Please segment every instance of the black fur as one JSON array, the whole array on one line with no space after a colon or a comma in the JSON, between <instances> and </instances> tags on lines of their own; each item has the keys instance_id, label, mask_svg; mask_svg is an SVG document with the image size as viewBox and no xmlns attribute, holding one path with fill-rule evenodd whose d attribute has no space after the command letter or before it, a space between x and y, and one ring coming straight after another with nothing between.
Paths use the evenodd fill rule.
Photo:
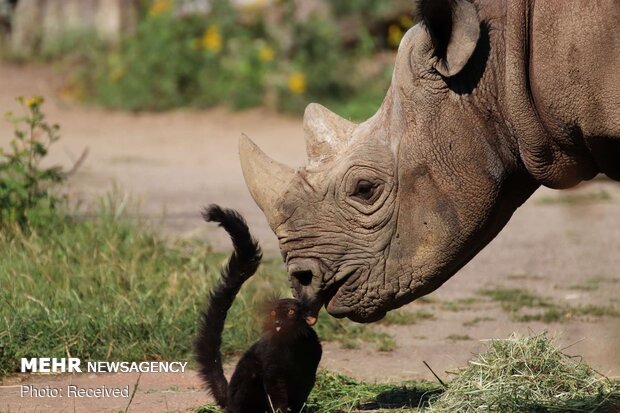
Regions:
<instances>
[{"instance_id":1,"label":"black fur","mask_svg":"<svg viewBox=\"0 0 620 413\"><path fill-rule=\"evenodd\" d=\"M315 332L305 321L306 312L304 302L292 299L276 300L265 309L264 335L244 353L236 367L229 386L223 374L220 349L222 332L226 314L241 286L256 270L261 258L261 253L257 243L251 236L243 218L236 212L212 206L203 215L207 221L216 221L230 233L235 249L227 265L222 271L222 279L210 296L208 309L204 312L200 321L198 336L195 342L195 351L200 368L199 372L213 395L218 405L233 413L297 412L301 410L315 382L316 372L322 353L320 342Z\"/></svg>"},{"instance_id":2,"label":"black fur","mask_svg":"<svg viewBox=\"0 0 620 413\"><path fill-rule=\"evenodd\" d=\"M199 373L208 386L218 405L226 408L227 400L227 390L228 384L223 372L220 349L221 345L221 338L226 315L243 283L254 274L260 262L262 255L259 245L252 237L245 221L236 211L223 209L216 205L212 205L203 212L203 217L206 221L219 223L229 234L233 243L234 250L227 264L221 271L221 279L211 294L208 309L202 313L195 343L195 350L197 361L200 366Z\"/></svg>"},{"instance_id":3,"label":"black fur","mask_svg":"<svg viewBox=\"0 0 620 413\"><path fill-rule=\"evenodd\" d=\"M423 22L427 29L431 37L437 57L444 57L452 33L454 0L417 0L417 19Z\"/></svg>"}]
</instances>

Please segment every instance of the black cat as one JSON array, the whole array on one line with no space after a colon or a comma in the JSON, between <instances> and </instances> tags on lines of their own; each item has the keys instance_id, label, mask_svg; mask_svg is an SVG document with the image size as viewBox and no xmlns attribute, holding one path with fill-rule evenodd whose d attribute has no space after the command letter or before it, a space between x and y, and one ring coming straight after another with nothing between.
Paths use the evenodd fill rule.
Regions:
<instances>
[{"instance_id":1,"label":"black cat","mask_svg":"<svg viewBox=\"0 0 620 413\"><path fill-rule=\"evenodd\" d=\"M208 307L200 319L198 333L194 346L200 374L219 406L232 413L300 412L315 382L316 372L322 353L320 341L311 326L316 322L315 318L307 315L304 302L293 299L281 299L270 304L266 310L262 337L248 349L240 359L228 385L223 373L220 350L222 333L227 312L243 283L255 273L262 257L259 245L251 235L245 221L237 212L212 205L202 214L206 221L218 222L229 234L233 242L234 250L226 266L222 269L220 281L210 296Z\"/></svg>"}]
</instances>

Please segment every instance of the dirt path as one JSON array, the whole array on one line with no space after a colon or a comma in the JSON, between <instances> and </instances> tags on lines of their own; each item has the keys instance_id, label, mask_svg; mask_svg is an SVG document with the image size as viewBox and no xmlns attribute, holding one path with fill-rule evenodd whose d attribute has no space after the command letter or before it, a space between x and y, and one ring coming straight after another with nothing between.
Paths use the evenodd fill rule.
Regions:
<instances>
[{"instance_id":1,"label":"dirt path","mask_svg":"<svg viewBox=\"0 0 620 413\"><path fill-rule=\"evenodd\" d=\"M407 309L431 312L435 317L407 326L378 326L395 337L396 347L392 352L378 352L374 345L364 344L354 350L344 350L335 344L327 343L321 366L368 380L392 381L416 378L433 378L421 362L426 361L438 372L464 365L465 361L484 347L479 340L505 337L515 330L525 334L546 330L557 336L563 345L575 344L567 351L581 355L598 370L612 376L620 376L620 318L612 316L575 315L560 323L515 322L502 307L477 293L482 288L520 288L545 298L563 308L576 308L591 305L620 309L620 185L597 181L571 191L558 192L542 189L518 211L504 231L482 252L428 300L411 304ZM87 146L91 153L71 184L73 193L90 201L110 190L115 182L126 192L141 200L141 210L157 220L165 210L164 229L171 235L205 237L221 248L227 245L220 231L214 231L202 224L198 213L201 206L213 202L235 207L244 213L269 254L276 254L276 242L261 213L251 200L243 183L237 156L237 140L241 133L247 133L270 155L291 165L303 165L304 151L301 121L258 110L234 114L222 109L134 115L76 106L54 98L54 78L49 69L0 66L0 112L15 108L13 96L41 94L47 97L46 112L50 120L61 123L63 139L53 154L54 161L69 165ZM137 377L130 375L79 376L11 378L0 386L0 411L21 412L73 411L87 412L124 410L126 401L112 402L106 399L42 401L19 397L17 380L43 385L76 380L93 386L113 383L133 386ZM142 377L131 412L184 411L208 401L194 373L182 375ZM0 125L0 145L5 144L10 128L3 121Z\"/></svg>"},{"instance_id":2,"label":"dirt path","mask_svg":"<svg viewBox=\"0 0 620 413\"><path fill-rule=\"evenodd\" d=\"M0 66L0 110L3 115L7 110L19 111L15 96L43 95L46 99L44 109L49 121L60 123L62 138L50 154L51 162L71 166L86 147L89 151L88 156L71 183L75 196L91 202L117 186L122 194L131 194L131 198L140 204L140 211L159 223L163 216L164 229L177 236L206 236L207 231L199 213L202 206L212 203L234 206L247 216L252 227L268 250L277 251L276 239L267 226L266 221L252 200L243 182L237 154L238 138L244 133L277 159L296 165L304 162L304 144L300 119L285 117L262 110L254 110L233 114L223 108L204 111L182 110L156 114L132 114L79 106L56 97L57 79L53 72L46 68ZM0 121L0 145L5 145L11 134L11 126L8 122Z\"/></svg>"}]
</instances>

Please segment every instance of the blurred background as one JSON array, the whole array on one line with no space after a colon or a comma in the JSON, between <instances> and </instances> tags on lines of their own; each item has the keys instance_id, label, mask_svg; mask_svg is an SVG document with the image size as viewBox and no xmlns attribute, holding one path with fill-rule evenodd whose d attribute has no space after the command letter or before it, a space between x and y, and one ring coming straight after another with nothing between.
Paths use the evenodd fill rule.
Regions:
<instances>
[{"instance_id":1,"label":"blurred background","mask_svg":"<svg viewBox=\"0 0 620 413\"><path fill-rule=\"evenodd\" d=\"M309 101L322 101L347 117L362 119L373 113L381 99L391 76L392 55L405 31L413 25L413 2L408 0L381 2L369 0L340 1L320 0L106 0L0 0L0 37L4 58L14 61L62 62L66 77L60 91L63 98L94 103L110 108L134 110L161 110L182 107L207 107L223 105L236 109L264 106L283 112L300 113Z\"/></svg>"}]
</instances>

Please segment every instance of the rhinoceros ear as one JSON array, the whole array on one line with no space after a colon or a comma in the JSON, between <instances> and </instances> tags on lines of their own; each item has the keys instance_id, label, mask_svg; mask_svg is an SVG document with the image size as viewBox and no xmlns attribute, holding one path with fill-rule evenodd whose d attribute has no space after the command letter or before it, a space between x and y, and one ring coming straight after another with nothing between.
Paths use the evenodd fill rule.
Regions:
<instances>
[{"instance_id":1,"label":"rhinoceros ear","mask_svg":"<svg viewBox=\"0 0 620 413\"><path fill-rule=\"evenodd\" d=\"M330 111L326 108L316 103L312 103L307 106L304 115L304 129L306 136L306 149L310 164L316 164L330 158L344 150L348 143L351 137L356 124L345 119Z\"/></svg>"},{"instance_id":2,"label":"rhinoceros ear","mask_svg":"<svg viewBox=\"0 0 620 413\"><path fill-rule=\"evenodd\" d=\"M450 77L459 73L469 60L475 49L480 33L480 23L475 6L467 0L418 0L418 16L425 26L430 36L435 55L438 59L434 66L439 73L446 77Z\"/></svg>"}]
</instances>

